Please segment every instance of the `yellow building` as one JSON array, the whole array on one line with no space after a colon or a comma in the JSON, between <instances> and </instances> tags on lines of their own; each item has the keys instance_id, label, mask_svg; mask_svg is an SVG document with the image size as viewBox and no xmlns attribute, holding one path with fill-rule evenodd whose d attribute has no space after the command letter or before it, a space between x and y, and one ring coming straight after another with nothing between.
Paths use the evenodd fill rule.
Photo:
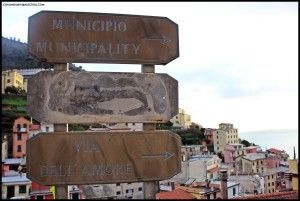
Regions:
<instances>
[{"instance_id":1,"label":"yellow building","mask_svg":"<svg viewBox=\"0 0 300 201\"><path fill-rule=\"evenodd\" d=\"M179 108L178 113L177 115L173 117L170 121L172 122L174 127L189 128L190 125L192 124L191 119L191 115L187 114L184 109Z\"/></svg>"},{"instance_id":2,"label":"yellow building","mask_svg":"<svg viewBox=\"0 0 300 201\"><path fill-rule=\"evenodd\" d=\"M274 193L276 190L276 184L277 172L275 171L271 171L263 173L260 176L264 178L264 193Z\"/></svg>"},{"instance_id":3,"label":"yellow building","mask_svg":"<svg viewBox=\"0 0 300 201\"><path fill-rule=\"evenodd\" d=\"M292 174L292 189L294 190L298 190L298 161L295 159L291 159L287 162L289 163L289 167L290 171Z\"/></svg>"},{"instance_id":4,"label":"yellow building","mask_svg":"<svg viewBox=\"0 0 300 201\"><path fill-rule=\"evenodd\" d=\"M2 84L1 86L2 90L2 94L5 93L5 88L9 86L11 87L14 86L17 88L19 88L24 89L24 85L23 76L15 69L10 69L12 70L2 71ZM27 82L26 81L26 86L27 86ZM27 91L27 87L26 88Z\"/></svg>"},{"instance_id":5,"label":"yellow building","mask_svg":"<svg viewBox=\"0 0 300 201\"><path fill-rule=\"evenodd\" d=\"M236 144L239 142L238 139L238 130L233 127L233 124L225 123L218 124L220 125L218 126L220 127L213 132L214 151L214 152L218 153L219 152L223 152L226 144Z\"/></svg>"},{"instance_id":6,"label":"yellow building","mask_svg":"<svg viewBox=\"0 0 300 201\"><path fill-rule=\"evenodd\" d=\"M242 157L242 170L243 172L254 173L262 173L266 172L267 168L266 163L266 158L265 154L261 153L249 153Z\"/></svg>"}]
</instances>

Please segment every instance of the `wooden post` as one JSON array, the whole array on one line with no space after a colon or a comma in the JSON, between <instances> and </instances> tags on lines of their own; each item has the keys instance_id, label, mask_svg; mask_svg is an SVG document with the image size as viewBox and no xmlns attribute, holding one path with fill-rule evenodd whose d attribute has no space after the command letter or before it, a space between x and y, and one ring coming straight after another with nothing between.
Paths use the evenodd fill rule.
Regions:
<instances>
[{"instance_id":1,"label":"wooden post","mask_svg":"<svg viewBox=\"0 0 300 201\"><path fill-rule=\"evenodd\" d=\"M55 188L55 199L68 199L68 185L56 185ZM68 124L54 124L54 132L68 132ZM55 64L54 69L54 71L59 72L64 71L68 71L69 69L69 64Z\"/></svg>"},{"instance_id":2,"label":"wooden post","mask_svg":"<svg viewBox=\"0 0 300 201\"><path fill-rule=\"evenodd\" d=\"M157 193L159 189L159 184L158 186L159 181L151 181L149 182L144 182L143 187L144 185L144 199L155 199L156 197L156 193ZM155 73L155 65L143 64L141 69L142 73ZM156 124L154 123L143 123L143 130L156 130Z\"/></svg>"}]
</instances>

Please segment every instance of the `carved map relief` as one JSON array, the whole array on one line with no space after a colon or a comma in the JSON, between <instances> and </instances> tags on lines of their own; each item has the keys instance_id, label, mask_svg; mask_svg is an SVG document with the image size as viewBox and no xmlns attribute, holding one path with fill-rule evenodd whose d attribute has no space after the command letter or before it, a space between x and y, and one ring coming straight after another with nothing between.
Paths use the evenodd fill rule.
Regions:
<instances>
[{"instance_id":1,"label":"carved map relief","mask_svg":"<svg viewBox=\"0 0 300 201\"><path fill-rule=\"evenodd\" d=\"M86 72L63 72L57 73L49 71L50 72L43 72L44 75L37 75L35 79L30 80L33 84L40 85L40 90L34 92L37 94L41 93L43 97L42 106L47 115L37 115L41 118L45 118L52 122L67 123L75 122L80 118L86 119L85 122L88 123L96 121L111 122L140 122L165 121L176 114L178 106L177 98L178 94L178 87L177 81L165 74L120 73ZM30 106L29 111L33 116L37 107L35 107L33 102ZM35 93L29 91L29 96L33 97ZM51 118L51 114L59 115L55 118Z\"/></svg>"}]
</instances>

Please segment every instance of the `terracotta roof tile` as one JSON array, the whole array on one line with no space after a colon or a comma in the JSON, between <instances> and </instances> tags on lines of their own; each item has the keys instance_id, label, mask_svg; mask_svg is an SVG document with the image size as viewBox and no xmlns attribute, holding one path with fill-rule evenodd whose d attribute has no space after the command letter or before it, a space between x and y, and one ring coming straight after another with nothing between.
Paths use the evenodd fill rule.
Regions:
<instances>
[{"instance_id":1,"label":"terracotta roof tile","mask_svg":"<svg viewBox=\"0 0 300 201\"><path fill-rule=\"evenodd\" d=\"M156 194L156 199L195 199L194 196L193 196L189 193L184 190L180 189L175 189L175 190L168 192L161 192Z\"/></svg>"},{"instance_id":2,"label":"terracotta roof tile","mask_svg":"<svg viewBox=\"0 0 300 201\"><path fill-rule=\"evenodd\" d=\"M278 192L263 194L256 195L250 196L246 196L235 198L238 199L298 199L298 191L287 191L283 192Z\"/></svg>"}]
</instances>

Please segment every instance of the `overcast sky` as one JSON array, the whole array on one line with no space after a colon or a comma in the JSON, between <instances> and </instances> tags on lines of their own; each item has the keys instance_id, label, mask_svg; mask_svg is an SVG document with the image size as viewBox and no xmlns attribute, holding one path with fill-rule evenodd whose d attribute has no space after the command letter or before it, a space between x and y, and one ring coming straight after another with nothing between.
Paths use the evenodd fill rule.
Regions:
<instances>
[{"instance_id":1,"label":"overcast sky","mask_svg":"<svg viewBox=\"0 0 300 201\"><path fill-rule=\"evenodd\" d=\"M27 42L28 17L42 10L72 11L160 16L167 17L179 25L179 38L180 56L165 66L156 65L156 73L166 73L178 80L179 84L179 106L192 116L192 121L200 124L205 127L217 128L218 124L224 122L233 123L239 132L281 129L298 129L298 2L285 3L275 2L262 3L258 2L242 2L238 3L220 2L175 2L170 3L162 2L74 2L70 3L64 2L44 2L42 6L36 5L14 6L9 3L2 2L2 37L17 37L23 42ZM112 64L78 64L88 71L135 72L140 72L140 65Z\"/></svg>"}]
</instances>

